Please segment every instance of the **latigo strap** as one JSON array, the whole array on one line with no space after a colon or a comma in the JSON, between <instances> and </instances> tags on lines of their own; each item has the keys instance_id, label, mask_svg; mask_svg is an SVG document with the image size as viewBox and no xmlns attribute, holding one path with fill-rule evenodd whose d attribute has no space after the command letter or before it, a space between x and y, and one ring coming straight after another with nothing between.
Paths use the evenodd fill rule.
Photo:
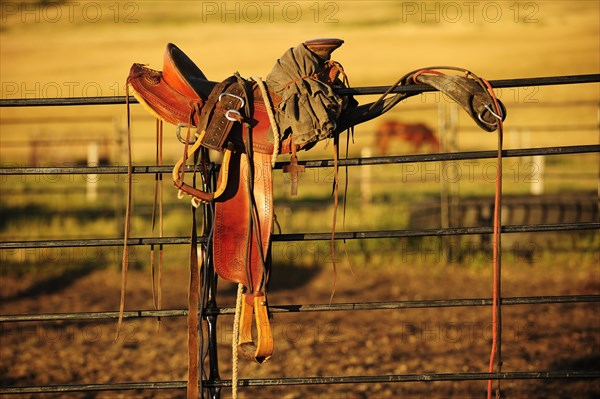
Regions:
<instances>
[{"instance_id":1,"label":"latigo strap","mask_svg":"<svg viewBox=\"0 0 600 399\"><path fill-rule=\"evenodd\" d=\"M245 105L244 90L238 82L236 78L232 76L216 86L211 93L201 113L198 131L205 132L201 141L201 145L213 150L222 151L226 141L234 123L243 121L240 111Z\"/></svg>"}]
</instances>

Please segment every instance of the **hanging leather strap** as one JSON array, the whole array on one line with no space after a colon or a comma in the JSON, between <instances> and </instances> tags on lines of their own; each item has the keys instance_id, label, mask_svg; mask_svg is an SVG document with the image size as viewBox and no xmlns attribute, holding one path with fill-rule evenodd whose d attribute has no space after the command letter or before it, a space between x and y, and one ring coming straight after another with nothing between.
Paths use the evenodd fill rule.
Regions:
<instances>
[{"instance_id":1,"label":"hanging leather strap","mask_svg":"<svg viewBox=\"0 0 600 399\"><path fill-rule=\"evenodd\" d=\"M283 173L289 173L291 181L291 195L296 197L298 188L299 173L305 172L305 165L299 165L298 162L296 146L292 140L291 145L291 149L292 153L290 159L290 164L283 166Z\"/></svg>"},{"instance_id":2,"label":"hanging leather strap","mask_svg":"<svg viewBox=\"0 0 600 399\"><path fill-rule=\"evenodd\" d=\"M199 345L200 341L199 332L199 318L198 314L199 308L199 301L200 279L197 246L196 215L195 216L196 208L192 207L192 225L190 255L190 273L188 299L188 370L187 393L187 399L198 399L199 391Z\"/></svg>"},{"instance_id":3,"label":"hanging leather strap","mask_svg":"<svg viewBox=\"0 0 600 399\"><path fill-rule=\"evenodd\" d=\"M205 202L210 202L216 200L224 193L229 181L229 169L231 154L231 150L225 150L221 167L221 171L219 184L215 192L206 192L201 190L186 183L184 180L186 164L187 159L195 153L202 146L201 139L204 134L203 132L191 147L187 146L184 150L184 154L175 165L172 172L172 176L174 184L181 192L199 200Z\"/></svg>"},{"instance_id":4,"label":"hanging leather strap","mask_svg":"<svg viewBox=\"0 0 600 399\"><path fill-rule=\"evenodd\" d=\"M118 340L122 324L125 305L125 301L129 261L129 251L128 242L131 231L131 216L133 189L132 185L133 175L133 168L131 142L131 116L129 102L129 84L126 84L126 91L127 123L127 194L125 220L123 246L121 280L121 287L119 311L119 316L117 324L117 328L114 341Z\"/></svg>"},{"instance_id":5,"label":"hanging leather strap","mask_svg":"<svg viewBox=\"0 0 600 399\"><path fill-rule=\"evenodd\" d=\"M150 256L150 262L152 286L152 293L154 308L156 310L162 310L162 284L163 258L163 244L159 244L158 255L158 283L155 270L155 252L154 245L151 245ZM163 201L163 184L162 173L155 173L155 184L151 226L154 233L156 225L156 216L158 212L158 219L159 237L162 238L164 234ZM156 166L162 166L163 158L163 120L156 119ZM161 318L157 317L157 331L160 331L161 322Z\"/></svg>"}]
</instances>

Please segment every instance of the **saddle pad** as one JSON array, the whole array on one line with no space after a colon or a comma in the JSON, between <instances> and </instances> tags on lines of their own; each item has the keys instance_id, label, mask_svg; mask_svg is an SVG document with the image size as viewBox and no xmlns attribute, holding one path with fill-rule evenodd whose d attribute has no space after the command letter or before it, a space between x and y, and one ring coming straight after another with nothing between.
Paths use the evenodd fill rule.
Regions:
<instances>
[{"instance_id":1,"label":"saddle pad","mask_svg":"<svg viewBox=\"0 0 600 399\"><path fill-rule=\"evenodd\" d=\"M300 44L283 54L266 77L266 81L269 88L282 99L278 107L278 111L275 116L282 132L291 129L294 143L301 146L332 137L336 127L336 121L341 114L344 107L344 99L335 93L330 82L326 82L321 79L329 75L328 69L331 65L309 49L305 44Z\"/></svg>"}]
</instances>

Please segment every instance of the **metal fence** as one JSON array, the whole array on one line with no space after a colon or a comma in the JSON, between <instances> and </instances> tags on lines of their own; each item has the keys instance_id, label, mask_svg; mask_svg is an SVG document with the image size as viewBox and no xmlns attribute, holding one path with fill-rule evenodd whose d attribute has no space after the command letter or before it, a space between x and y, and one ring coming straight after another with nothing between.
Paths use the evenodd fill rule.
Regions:
<instances>
[{"instance_id":1,"label":"metal fence","mask_svg":"<svg viewBox=\"0 0 600 399\"><path fill-rule=\"evenodd\" d=\"M600 379L600 371L551 371L541 370L533 372L472 372L312 377L245 379L239 380L240 386L254 386L369 383L398 383L416 381L455 381L523 379ZM390 310L451 307L488 307L492 305L492 298L462 299L323 304L296 304L269 307L272 313L350 311L361 310ZM0 387L0 394L29 394L132 390L183 389L188 384L184 381L153 382ZM345 159L339 161L339 166L357 166L467 160L496 158L496 150ZM450 227L433 229L337 232L336 240L354 240L382 238L451 236L458 235L486 235L492 233L492 227ZM100 175L124 175L128 171L126 166L99 166L91 167L0 167L0 176L93 174ZM124 245L122 237L105 239L29 240L0 242L0 250L43 248L105 247L118 247ZM0 315L0 323L63 321L71 322L118 318L118 312L94 312ZM0 107L70 106L79 105L124 104L124 97L0 100ZM502 297L501 305L522 305L592 303L600 303L600 295L565 295L555 296ZM600 230L600 222L592 222L502 226L501 232L505 234L569 231ZM504 150L503 157L547 156L571 154L600 153L600 144ZM600 75L588 75L492 81L494 88L600 82ZM172 245L190 244L190 237L138 237L127 240L129 246ZM125 319L187 316L187 309L127 311L123 314ZM296 241L325 241L331 239L331 233L301 233L297 234L273 234L273 242ZM233 315L236 309L229 307L211 307L203 310L202 315L214 326L218 316ZM211 377L202 382L203 387L210 389L214 397L219 396L220 388L231 387L231 380ZM171 173L171 166L134 166L133 174ZM371 87L339 90L341 94L361 95L383 93L387 87ZM321 168L334 166L332 159L302 162L308 168ZM422 86L399 87L396 91L425 91ZM285 164L280 162L274 167L279 170ZM199 237L199 242L206 242L207 236ZM213 327L209 332L216 333Z\"/></svg>"}]
</instances>

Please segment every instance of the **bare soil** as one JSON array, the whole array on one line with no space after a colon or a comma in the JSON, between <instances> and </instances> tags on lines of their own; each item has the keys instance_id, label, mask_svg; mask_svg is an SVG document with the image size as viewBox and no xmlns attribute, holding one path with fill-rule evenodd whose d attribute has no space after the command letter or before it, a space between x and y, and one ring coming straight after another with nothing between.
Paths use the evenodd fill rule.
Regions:
<instances>
[{"instance_id":1,"label":"bare soil","mask_svg":"<svg viewBox=\"0 0 600 399\"><path fill-rule=\"evenodd\" d=\"M240 378L471 372L487 372L491 338L491 310L488 306L394 310L322 312L279 314L274 316L275 352L268 364L260 365L240 360ZM186 321L184 317L164 318L158 334L156 320L136 319L126 321L123 333L114 341L115 321L23 323L5 323L1 325L0 380L2 386L104 383L147 381L185 380L187 370ZM600 303L580 303L576 304L523 305L503 306L502 371L597 370L600 363ZM491 297L491 270L487 267L467 267L456 264L415 267L404 264L372 269L363 265L354 265L352 272L346 267L339 269L335 302L380 301ZM106 268L70 278L51 279L41 276L2 276L1 314L59 312L113 311L118 308L120 273L114 268ZM486 381L458 381L454 382L424 382L240 388L239 398L390 398L394 397L485 398ZM504 265L503 274L503 296L600 294L599 266L581 266L573 259L565 264ZM333 275L330 269L278 267L274 272L270 297L270 305L327 303L331 290ZM503 398L596 398L600 396L600 380L540 380L505 381L501 383ZM165 271L163 290L165 309L186 308L188 276L185 267L172 267ZM127 309L151 309L150 275L148 271L135 270L130 272ZM221 378L231 379L231 335L233 318L227 315L219 318L218 341ZM76 398L176 398L186 396L182 390L76 393L60 396ZM219 306L233 306L235 288L231 283L220 283ZM55 394L6 396L7 397L59 397ZM222 397L229 397L231 391L223 390Z\"/></svg>"}]
</instances>

